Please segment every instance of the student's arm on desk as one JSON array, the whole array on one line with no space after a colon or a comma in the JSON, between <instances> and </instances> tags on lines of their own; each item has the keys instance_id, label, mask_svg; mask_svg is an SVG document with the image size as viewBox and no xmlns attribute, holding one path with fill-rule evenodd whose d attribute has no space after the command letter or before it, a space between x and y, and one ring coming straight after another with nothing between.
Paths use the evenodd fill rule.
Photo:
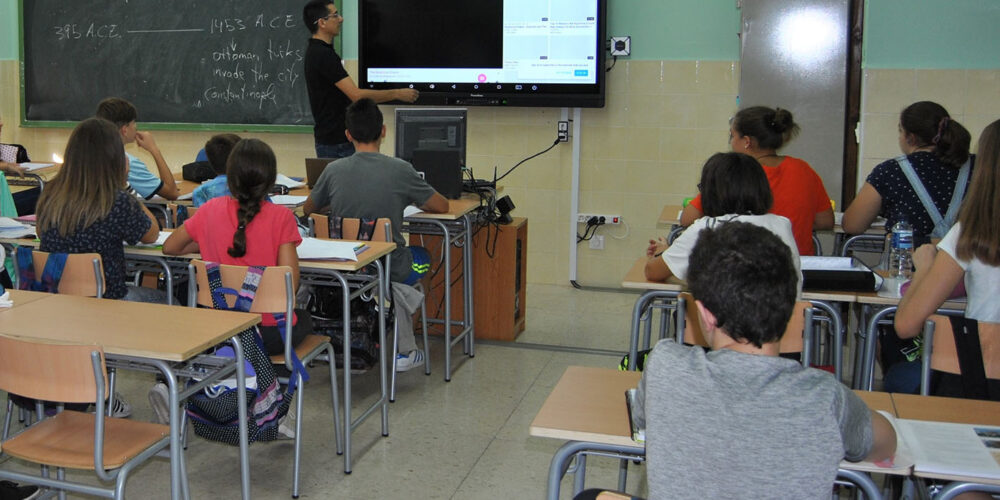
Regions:
<instances>
[{"instance_id":1,"label":"student's arm on desk","mask_svg":"<svg viewBox=\"0 0 1000 500\"><path fill-rule=\"evenodd\" d=\"M191 253L199 253L199 248L198 243L193 240L188 233L183 225L178 228L174 229L164 243L161 251L166 255L181 255Z\"/></svg>"},{"instance_id":2,"label":"student's arm on desk","mask_svg":"<svg viewBox=\"0 0 1000 500\"><path fill-rule=\"evenodd\" d=\"M317 207L314 201L311 193L307 198L303 205L302 209L305 216L307 216L315 212L326 212L328 207Z\"/></svg>"},{"instance_id":3,"label":"student's arm on desk","mask_svg":"<svg viewBox=\"0 0 1000 500\"><path fill-rule=\"evenodd\" d=\"M877 217L882 205L882 198L875 188L870 183L865 183L855 198L845 212L842 221L842 227L847 234L861 234L868 230Z\"/></svg>"},{"instance_id":4,"label":"student's arm on desk","mask_svg":"<svg viewBox=\"0 0 1000 500\"><path fill-rule=\"evenodd\" d=\"M820 212L816 213L813 224L813 230L828 230L833 228L835 220L832 207Z\"/></svg>"},{"instance_id":5,"label":"student's arm on desk","mask_svg":"<svg viewBox=\"0 0 1000 500\"><path fill-rule=\"evenodd\" d=\"M662 237L657 240L649 240L649 245L646 252L647 260L645 267L645 276L647 280L654 281L665 281L673 275L662 256L662 254L668 247L666 241Z\"/></svg>"},{"instance_id":6,"label":"student's arm on desk","mask_svg":"<svg viewBox=\"0 0 1000 500\"><path fill-rule=\"evenodd\" d=\"M447 199L443 197L440 193L435 192L429 199L418 207L425 212L432 213L444 213L448 212L450 205Z\"/></svg>"},{"instance_id":7,"label":"student's arm on desk","mask_svg":"<svg viewBox=\"0 0 1000 500\"><path fill-rule=\"evenodd\" d=\"M873 410L869 410L871 414L872 432L872 446L871 450L865 458L866 461L879 462L893 457L896 451L897 443L897 438L896 433L890 422L881 414Z\"/></svg>"},{"instance_id":8,"label":"student's arm on desk","mask_svg":"<svg viewBox=\"0 0 1000 500\"><path fill-rule=\"evenodd\" d=\"M141 131L136 133L136 142L139 147L146 150L153 156L158 172L158 176L162 183L161 187L154 193L169 200L176 200L180 193L172 173L167 165L165 160L154 139L150 132Z\"/></svg>"},{"instance_id":9,"label":"student's arm on desk","mask_svg":"<svg viewBox=\"0 0 1000 500\"><path fill-rule=\"evenodd\" d=\"M139 241L143 243L154 243L159 236L160 228L156 218L143 203L138 203L142 211L151 222L150 227L146 233L139 238Z\"/></svg>"},{"instance_id":10,"label":"student's arm on desk","mask_svg":"<svg viewBox=\"0 0 1000 500\"><path fill-rule=\"evenodd\" d=\"M419 96L419 92L414 89L405 88L380 90L366 89L360 89L350 77L346 77L336 82L335 86L349 98L353 103L363 98L369 98L373 100L377 103L382 103L392 101L401 101L411 103L415 102Z\"/></svg>"},{"instance_id":11,"label":"student's arm on desk","mask_svg":"<svg viewBox=\"0 0 1000 500\"><path fill-rule=\"evenodd\" d=\"M921 332L925 320L941 306L964 276L964 271L950 254L938 250L933 244L926 244L918 248L913 257L916 270L909 288L901 300L895 315L895 328L900 338L913 338Z\"/></svg>"},{"instance_id":12,"label":"student's arm on desk","mask_svg":"<svg viewBox=\"0 0 1000 500\"><path fill-rule=\"evenodd\" d=\"M703 216L703 212L689 203L683 210L681 214L679 222L681 226L686 227L690 226L694 221Z\"/></svg>"}]
</instances>

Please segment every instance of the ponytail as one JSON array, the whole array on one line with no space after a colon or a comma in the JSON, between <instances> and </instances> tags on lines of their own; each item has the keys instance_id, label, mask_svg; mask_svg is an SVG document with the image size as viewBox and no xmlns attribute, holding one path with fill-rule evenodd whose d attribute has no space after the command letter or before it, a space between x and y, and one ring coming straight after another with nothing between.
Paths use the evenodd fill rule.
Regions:
<instances>
[{"instance_id":1,"label":"ponytail","mask_svg":"<svg viewBox=\"0 0 1000 500\"><path fill-rule=\"evenodd\" d=\"M757 140L758 146L763 149L779 149L797 135L799 127L794 121L791 112L785 109L760 106L754 106L740 110L733 118L732 123L733 129L741 135L751 137Z\"/></svg>"},{"instance_id":2,"label":"ponytail","mask_svg":"<svg viewBox=\"0 0 1000 500\"><path fill-rule=\"evenodd\" d=\"M968 159L970 150L971 136L967 129L949 116L947 110L940 105L930 101L922 101L910 105L901 112L900 119L900 124L905 133L912 134L917 141L916 146L921 147L932 146L934 154L944 163L958 169Z\"/></svg>"},{"instance_id":3,"label":"ponytail","mask_svg":"<svg viewBox=\"0 0 1000 500\"><path fill-rule=\"evenodd\" d=\"M238 226L233 238L232 247L228 249L228 254L232 257L238 258L243 257L246 253L246 228L254 218L260 211L262 199L246 199L242 198L238 198L239 206L237 213Z\"/></svg>"}]
</instances>

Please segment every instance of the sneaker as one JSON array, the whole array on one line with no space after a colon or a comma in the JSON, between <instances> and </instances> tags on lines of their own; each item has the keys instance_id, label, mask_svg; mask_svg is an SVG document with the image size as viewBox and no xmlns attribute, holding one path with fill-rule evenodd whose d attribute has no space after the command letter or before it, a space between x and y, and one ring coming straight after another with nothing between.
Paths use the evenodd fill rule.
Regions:
<instances>
[{"instance_id":1,"label":"sneaker","mask_svg":"<svg viewBox=\"0 0 1000 500\"><path fill-rule=\"evenodd\" d=\"M405 372L415 367L422 366L424 363L424 352L421 350L413 350L406 354L397 354L396 363L396 372Z\"/></svg>"},{"instance_id":2,"label":"sneaker","mask_svg":"<svg viewBox=\"0 0 1000 500\"><path fill-rule=\"evenodd\" d=\"M164 425L169 424L169 390L166 384L162 383L156 383L150 390L148 394L149 403L154 412L155 418L155 422Z\"/></svg>"},{"instance_id":3,"label":"sneaker","mask_svg":"<svg viewBox=\"0 0 1000 500\"><path fill-rule=\"evenodd\" d=\"M125 400L124 400L120 394L116 392L114 395L114 401L112 405L112 409L109 416L113 418L127 418L131 416L132 412L132 406Z\"/></svg>"},{"instance_id":4,"label":"sneaker","mask_svg":"<svg viewBox=\"0 0 1000 500\"><path fill-rule=\"evenodd\" d=\"M295 417L291 407L288 412L279 422L277 439L295 439Z\"/></svg>"},{"instance_id":5,"label":"sneaker","mask_svg":"<svg viewBox=\"0 0 1000 500\"><path fill-rule=\"evenodd\" d=\"M16 483L9 481L0 481L0 499L7 500L27 500L36 498L40 496L42 492L37 486L20 486Z\"/></svg>"}]
</instances>

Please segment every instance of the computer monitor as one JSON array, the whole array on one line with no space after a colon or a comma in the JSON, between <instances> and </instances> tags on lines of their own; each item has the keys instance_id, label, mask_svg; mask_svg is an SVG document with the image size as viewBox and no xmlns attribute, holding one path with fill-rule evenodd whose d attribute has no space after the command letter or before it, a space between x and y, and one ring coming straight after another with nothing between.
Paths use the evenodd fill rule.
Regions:
<instances>
[{"instance_id":1,"label":"computer monitor","mask_svg":"<svg viewBox=\"0 0 1000 500\"><path fill-rule=\"evenodd\" d=\"M457 151L461 164L465 166L466 152L467 108L395 108L395 156L412 163L415 150L436 151Z\"/></svg>"}]
</instances>

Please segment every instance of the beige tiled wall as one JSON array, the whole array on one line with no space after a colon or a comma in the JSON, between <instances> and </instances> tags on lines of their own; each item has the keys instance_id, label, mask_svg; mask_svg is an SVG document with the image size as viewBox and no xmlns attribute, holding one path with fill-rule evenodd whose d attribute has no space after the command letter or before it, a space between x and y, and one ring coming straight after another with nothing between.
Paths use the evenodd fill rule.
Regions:
<instances>
[{"instance_id":1,"label":"beige tiled wall","mask_svg":"<svg viewBox=\"0 0 1000 500\"><path fill-rule=\"evenodd\" d=\"M952 117L968 129L972 137L972 150L976 149L979 136L985 126L1000 118L1000 70L865 69L863 76L863 100L859 174L859 187L877 163L901 154L898 147L898 121L901 110L911 103L924 100L934 101L944 106Z\"/></svg>"},{"instance_id":2,"label":"beige tiled wall","mask_svg":"<svg viewBox=\"0 0 1000 500\"><path fill-rule=\"evenodd\" d=\"M739 68L736 62L666 61L619 61L609 76L606 108L584 110L582 114L580 211L623 215L626 224L599 229L606 238L605 250L589 250L586 243L579 245L578 281L586 285L617 286L630 264L644 252L646 240L666 232L656 226L656 219L665 204L675 204L695 192L701 164L710 154L727 148L728 119L735 110ZM572 145L563 143L547 153L522 165L501 183L517 207L512 214L529 218L528 281L534 283L566 283L569 275L568 260L572 162ZM555 138L560 108L470 108L468 161L478 178L492 178L494 166L502 173L526 157L547 148ZM0 61L0 103L6 121L2 141L24 143L35 159L41 160L63 150L69 129L19 128L18 61ZM282 171L291 175L303 175L302 157L314 156L310 134L245 134L263 139L275 149ZM155 136L169 164L175 168L191 160L207 138L207 133L155 131ZM393 131L392 107L383 106L389 132L383 152L392 154ZM348 61L348 70L356 75L356 61Z\"/></svg>"}]
</instances>

